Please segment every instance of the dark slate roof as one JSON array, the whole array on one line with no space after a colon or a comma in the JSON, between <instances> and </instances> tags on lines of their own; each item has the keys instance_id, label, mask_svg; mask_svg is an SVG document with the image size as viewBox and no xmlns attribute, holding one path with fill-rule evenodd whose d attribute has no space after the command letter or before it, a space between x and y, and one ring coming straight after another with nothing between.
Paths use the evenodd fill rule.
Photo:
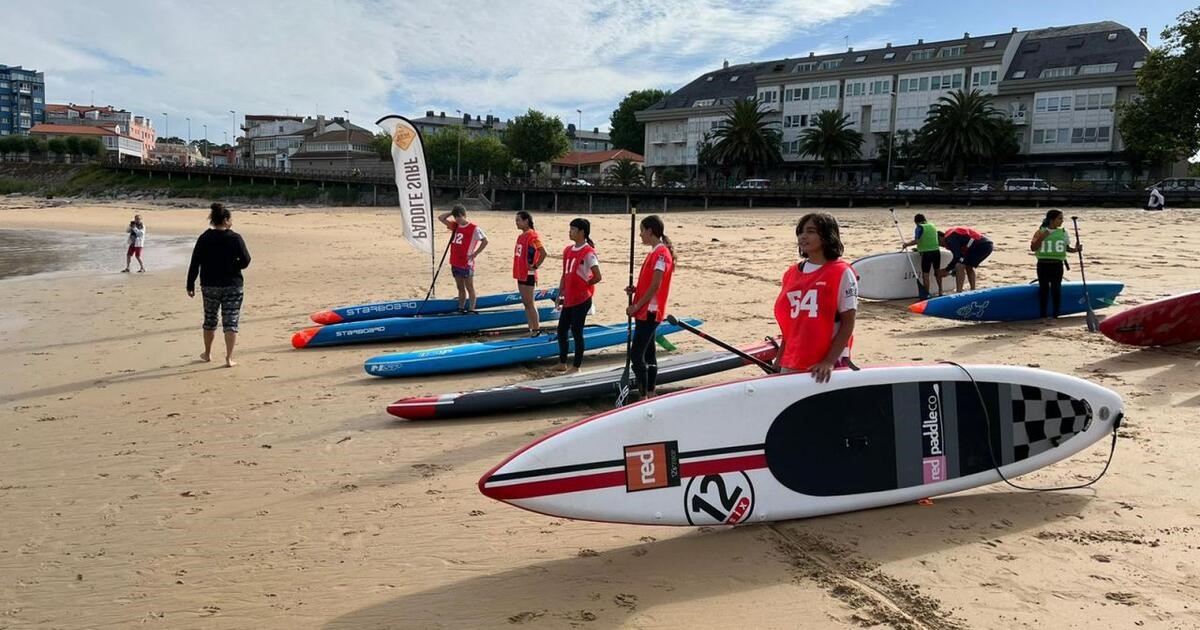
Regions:
<instances>
[{"instance_id":1,"label":"dark slate roof","mask_svg":"<svg viewBox=\"0 0 1200 630\"><path fill-rule=\"evenodd\" d=\"M772 62L752 63L735 65L704 74L643 111L683 108L691 107L696 100L715 99L719 104L723 98L727 103L738 99L751 97L756 94L755 76L768 70L776 63L782 60ZM737 80L730 80L736 76Z\"/></svg>"},{"instance_id":2,"label":"dark slate roof","mask_svg":"<svg viewBox=\"0 0 1200 630\"><path fill-rule=\"evenodd\" d=\"M1132 72L1134 62L1144 61L1150 49L1132 30L1116 22L1106 21L1089 24L1031 30L1020 46L1004 79L1019 81L1039 78L1043 69L1060 67L1111 63L1118 63L1116 72ZM1015 78L1021 70L1025 73L1021 78ZM1115 34L1115 39L1109 40L1109 34Z\"/></svg>"}]
</instances>

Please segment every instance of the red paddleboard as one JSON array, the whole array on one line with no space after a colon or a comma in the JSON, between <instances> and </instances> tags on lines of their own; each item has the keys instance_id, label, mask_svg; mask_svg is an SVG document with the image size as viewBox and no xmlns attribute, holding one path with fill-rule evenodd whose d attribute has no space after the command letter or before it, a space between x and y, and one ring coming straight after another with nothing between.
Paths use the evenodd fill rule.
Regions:
<instances>
[{"instance_id":1,"label":"red paddleboard","mask_svg":"<svg viewBox=\"0 0 1200 630\"><path fill-rule=\"evenodd\" d=\"M1150 302L1127 310L1105 319L1100 325L1100 331L1106 336L1120 343L1142 346L1162 346L1180 344L1200 340L1200 291L1194 291Z\"/></svg>"}]
</instances>

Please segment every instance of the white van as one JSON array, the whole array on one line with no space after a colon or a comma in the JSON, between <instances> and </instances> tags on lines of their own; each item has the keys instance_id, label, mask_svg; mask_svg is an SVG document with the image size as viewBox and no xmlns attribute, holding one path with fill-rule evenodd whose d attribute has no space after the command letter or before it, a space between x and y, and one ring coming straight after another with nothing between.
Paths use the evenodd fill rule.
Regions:
<instances>
[{"instance_id":1,"label":"white van","mask_svg":"<svg viewBox=\"0 0 1200 630\"><path fill-rule=\"evenodd\" d=\"M768 179L747 179L734 186L735 189L769 189L771 181Z\"/></svg>"},{"instance_id":2,"label":"white van","mask_svg":"<svg viewBox=\"0 0 1200 630\"><path fill-rule=\"evenodd\" d=\"M1004 191L1053 191L1058 189L1043 179L1037 178L1015 178L1011 179L1006 179L1003 185Z\"/></svg>"}]
</instances>

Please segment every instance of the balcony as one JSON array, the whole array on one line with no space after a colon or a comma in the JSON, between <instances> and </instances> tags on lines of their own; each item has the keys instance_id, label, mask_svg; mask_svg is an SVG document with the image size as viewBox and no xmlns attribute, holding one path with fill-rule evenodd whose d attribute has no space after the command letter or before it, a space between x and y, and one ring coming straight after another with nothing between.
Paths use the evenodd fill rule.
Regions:
<instances>
[{"instance_id":1,"label":"balcony","mask_svg":"<svg viewBox=\"0 0 1200 630\"><path fill-rule=\"evenodd\" d=\"M1027 124L1027 120L1026 111L1020 111L1011 113L1010 117L1013 124L1018 126Z\"/></svg>"}]
</instances>

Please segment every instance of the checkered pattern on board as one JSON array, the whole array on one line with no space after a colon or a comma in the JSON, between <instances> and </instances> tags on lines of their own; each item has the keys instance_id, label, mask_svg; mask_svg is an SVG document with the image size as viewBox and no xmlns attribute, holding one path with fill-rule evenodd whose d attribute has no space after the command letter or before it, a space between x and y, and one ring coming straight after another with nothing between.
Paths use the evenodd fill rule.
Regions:
<instances>
[{"instance_id":1,"label":"checkered pattern on board","mask_svg":"<svg viewBox=\"0 0 1200 630\"><path fill-rule=\"evenodd\" d=\"M1014 461L1022 460L1054 448L1074 435L1083 431L1090 425L1092 410L1086 401L1074 399L1062 393L1030 386L1017 387L1012 401Z\"/></svg>"}]
</instances>

